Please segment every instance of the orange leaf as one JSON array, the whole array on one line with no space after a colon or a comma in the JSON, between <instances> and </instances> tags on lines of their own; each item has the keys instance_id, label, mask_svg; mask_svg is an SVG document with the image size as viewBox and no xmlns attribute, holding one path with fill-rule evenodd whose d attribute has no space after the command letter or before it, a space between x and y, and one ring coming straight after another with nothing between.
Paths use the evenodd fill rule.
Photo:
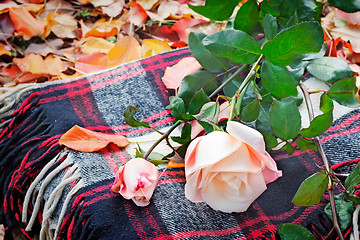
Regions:
<instances>
[{"instance_id":1,"label":"orange leaf","mask_svg":"<svg viewBox=\"0 0 360 240\"><path fill-rule=\"evenodd\" d=\"M137 26L139 26L145 23L148 15L147 14L143 7L141 5L134 1L130 1L129 6L130 4L130 9L129 13L128 22L132 23Z\"/></svg>"},{"instance_id":2,"label":"orange leaf","mask_svg":"<svg viewBox=\"0 0 360 240\"><path fill-rule=\"evenodd\" d=\"M118 32L117 29L118 28L113 27L115 28L113 28L109 31L100 31L97 29L92 29L88 31L85 35L85 37L89 37L91 36L95 37L104 38L116 36Z\"/></svg>"},{"instance_id":3,"label":"orange leaf","mask_svg":"<svg viewBox=\"0 0 360 240\"><path fill-rule=\"evenodd\" d=\"M23 72L29 72L35 74L47 74L56 75L60 72L65 70L68 67L67 64L64 64L59 56L54 55L50 55L45 58L45 60L43 59L41 55L37 54L30 53L30 54L23 58L17 58L13 59L13 60Z\"/></svg>"},{"instance_id":4,"label":"orange leaf","mask_svg":"<svg viewBox=\"0 0 360 240\"><path fill-rule=\"evenodd\" d=\"M59 141L59 145L64 145L72 149L83 152L92 152L97 151L107 146L111 142L115 144L120 147L126 147L129 143L128 139L121 135L111 134L107 134L94 131L83 128L76 125L69 130L64 134L62 136Z\"/></svg>"},{"instance_id":5,"label":"orange leaf","mask_svg":"<svg viewBox=\"0 0 360 240\"><path fill-rule=\"evenodd\" d=\"M186 28L187 29L194 26L199 24L202 23L209 22L207 21L202 19L198 19L190 18L192 19L186 18L185 18L178 20L171 28L171 30L176 31L178 35L180 40L186 42L187 44L188 40L188 33L186 32Z\"/></svg>"},{"instance_id":6,"label":"orange leaf","mask_svg":"<svg viewBox=\"0 0 360 240\"><path fill-rule=\"evenodd\" d=\"M163 81L165 86L170 89L177 89L179 86L183 78L187 75L195 72L202 68L201 67L201 66L194 57L185 57L176 64L171 67L167 67L165 71L164 76L162 77L162 81Z\"/></svg>"},{"instance_id":7,"label":"orange leaf","mask_svg":"<svg viewBox=\"0 0 360 240\"><path fill-rule=\"evenodd\" d=\"M169 163L168 163L166 168L180 168L185 167L185 164L183 163L177 163L171 160L170 159Z\"/></svg>"},{"instance_id":8,"label":"orange leaf","mask_svg":"<svg viewBox=\"0 0 360 240\"><path fill-rule=\"evenodd\" d=\"M3 0L5 1L1 1L0 4L0 14L4 13L9 11L11 7L16 7L18 6L14 1L10 0Z\"/></svg>"},{"instance_id":9,"label":"orange leaf","mask_svg":"<svg viewBox=\"0 0 360 240\"><path fill-rule=\"evenodd\" d=\"M40 21L34 18L28 11L25 7L22 6L17 8L14 7L10 9L9 14L15 26L16 31L21 35L23 35L25 40L27 40L34 36L40 35L44 34L45 30L45 25Z\"/></svg>"},{"instance_id":10,"label":"orange leaf","mask_svg":"<svg viewBox=\"0 0 360 240\"><path fill-rule=\"evenodd\" d=\"M141 47L138 41L134 38L129 36L125 36L125 37L119 39L113 48L108 52L108 56L109 62L108 67L111 67L119 65L123 63L129 62L133 60L136 60L141 58Z\"/></svg>"},{"instance_id":11,"label":"orange leaf","mask_svg":"<svg viewBox=\"0 0 360 240\"><path fill-rule=\"evenodd\" d=\"M106 55L102 53L98 52L97 52L90 55L87 55L80 58L75 63L75 69L80 71L86 73L94 72L106 69L107 64L107 60L108 60Z\"/></svg>"}]
</instances>

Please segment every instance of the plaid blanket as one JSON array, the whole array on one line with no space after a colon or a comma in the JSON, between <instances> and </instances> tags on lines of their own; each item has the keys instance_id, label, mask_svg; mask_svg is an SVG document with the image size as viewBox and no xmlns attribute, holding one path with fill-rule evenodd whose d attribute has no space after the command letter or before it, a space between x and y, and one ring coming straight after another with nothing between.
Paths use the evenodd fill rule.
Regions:
<instances>
[{"instance_id":1,"label":"plaid blanket","mask_svg":"<svg viewBox=\"0 0 360 240\"><path fill-rule=\"evenodd\" d=\"M301 182L307 177L318 170L317 165L321 165L320 159L317 153L310 151L303 152L297 151L290 157L285 151L271 152L284 176L268 185L268 189L256 200L246 212L229 214L213 210L204 203L192 203L184 197L184 168L175 168L167 170L160 179L149 206L142 208L135 206L132 201L123 199L120 195L110 192L116 170L120 165L133 157L134 148L130 147L122 149L112 144L97 153L85 153L69 150L58 144L60 136L75 125L102 132L123 134L132 141L156 140L157 136L153 130L142 128L132 128L125 124L123 114L126 107L132 105L139 108L136 117L159 129L165 129L171 126L174 120L165 108L168 103L168 93L161 81L165 68L175 64L182 58L190 55L188 49L182 49L125 64L105 71L81 77L77 79L43 84L36 86L21 87L8 102L3 101L4 109L0 123L0 192L2 204L0 204L0 224L4 224L10 239L9 228L20 227L27 238L31 239L35 233L40 235L40 239L253 239L276 239L276 225L283 223L297 223L323 233L331 222L323 215L324 202L307 208L292 205L291 200ZM330 161L334 164L346 160L352 160L360 157L360 111L354 110L341 115L321 138Z\"/></svg>"}]
</instances>

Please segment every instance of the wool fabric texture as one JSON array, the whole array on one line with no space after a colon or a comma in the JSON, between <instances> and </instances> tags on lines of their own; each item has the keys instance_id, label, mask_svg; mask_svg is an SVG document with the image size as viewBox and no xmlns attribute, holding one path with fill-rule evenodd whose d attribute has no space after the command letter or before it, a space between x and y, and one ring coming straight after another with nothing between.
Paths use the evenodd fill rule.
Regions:
<instances>
[{"instance_id":1,"label":"wool fabric texture","mask_svg":"<svg viewBox=\"0 0 360 240\"><path fill-rule=\"evenodd\" d=\"M168 170L161 176L149 205L142 208L110 191L118 167L133 157L127 148L123 149L111 144L98 152L84 153L71 150L59 145L59 137L75 125L102 132L121 134L129 138L144 139L155 131L145 128L132 128L125 124L123 113L128 105L137 106L136 118L160 129L170 127L174 120L166 108L170 94L161 81L165 68L190 55L189 49L180 49L122 65L114 68L84 76L70 81L60 81L23 88L8 102L0 120L0 199L0 224L4 224L8 238L12 227L20 227L27 238L31 239L35 233L42 239L253 239L275 239L277 225L283 223L296 223L311 229L315 228L325 235L326 225L330 227L330 222L323 213L324 203L308 207L295 206L290 202L300 184L305 178L318 171L321 164L320 156L312 151L302 152L298 149L291 157L284 151L270 152L284 176L272 183L268 184L268 189L243 213L226 213L215 211L204 203L194 203L186 199L184 193L185 178L183 168L173 168ZM360 157L360 110L351 110L337 119L326 133L321 136L321 141L332 164L355 160Z\"/></svg>"}]
</instances>

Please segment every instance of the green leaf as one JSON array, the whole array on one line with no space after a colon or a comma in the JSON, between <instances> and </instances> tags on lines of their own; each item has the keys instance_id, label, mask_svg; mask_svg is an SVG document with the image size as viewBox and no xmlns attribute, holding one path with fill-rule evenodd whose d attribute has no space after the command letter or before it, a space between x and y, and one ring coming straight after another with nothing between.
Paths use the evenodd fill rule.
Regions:
<instances>
[{"instance_id":1,"label":"green leaf","mask_svg":"<svg viewBox=\"0 0 360 240\"><path fill-rule=\"evenodd\" d=\"M323 36L323 30L318 22L303 22L286 29L283 31L276 35L274 39L266 43L263 48L262 52L266 58L276 65L281 66L285 66L290 64L294 56L298 54L303 54L313 52L317 52L321 49L324 37Z\"/></svg>"},{"instance_id":2,"label":"green leaf","mask_svg":"<svg viewBox=\"0 0 360 240\"><path fill-rule=\"evenodd\" d=\"M292 155L295 151L295 148L292 146L293 145L287 142L285 144L281 149L285 149L287 151L288 155Z\"/></svg>"},{"instance_id":3,"label":"green leaf","mask_svg":"<svg viewBox=\"0 0 360 240\"><path fill-rule=\"evenodd\" d=\"M324 93L323 93L320 98L320 110L324 113L328 112L328 111L334 107L333 101L329 96L328 94Z\"/></svg>"},{"instance_id":4,"label":"green leaf","mask_svg":"<svg viewBox=\"0 0 360 240\"><path fill-rule=\"evenodd\" d=\"M307 229L306 228L296 224L290 223L284 223L286 224L281 224L277 227L281 240L316 240L315 236Z\"/></svg>"},{"instance_id":5,"label":"green leaf","mask_svg":"<svg viewBox=\"0 0 360 240\"><path fill-rule=\"evenodd\" d=\"M354 202L350 201L347 201L345 198L344 193L339 193L341 194L335 195L335 203L338 220L341 230L344 231L351 225L352 221L352 216L355 209L354 206ZM324 210L327 216L332 220L332 215L331 206L329 202L328 204Z\"/></svg>"},{"instance_id":6,"label":"green leaf","mask_svg":"<svg viewBox=\"0 0 360 240\"><path fill-rule=\"evenodd\" d=\"M295 138L298 134L301 127L301 117L298 108L294 102L283 102L275 100L270 110L269 117L270 124L276 136L285 141L289 139Z\"/></svg>"},{"instance_id":7,"label":"green leaf","mask_svg":"<svg viewBox=\"0 0 360 240\"><path fill-rule=\"evenodd\" d=\"M274 96L279 99L284 98L290 96L297 96L298 92L295 85L295 81L292 76L289 72L285 67L276 66L270 62L265 60L262 64L261 71L261 80L264 88Z\"/></svg>"},{"instance_id":8,"label":"green leaf","mask_svg":"<svg viewBox=\"0 0 360 240\"><path fill-rule=\"evenodd\" d=\"M312 120L309 127L301 130L300 133L303 137L312 138L320 135L324 133L331 125L333 121L333 109L330 109L329 111L323 114L319 115Z\"/></svg>"},{"instance_id":9,"label":"green leaf","mask_svg":"<svg viewBox=\"0 0 360 240\"><path fill-rule=\"evenodd\" d=\"M243 121L247 122L251 122L256 120L259 115L260 111L260 100L258 99L254 99L251 103L245 106L241 112L240 117Z\"/></svg>"},{"instance_id":10,"label":"green leaf","mask_svg":"<svg viewBox=\"0 0 360 240\"><path fill-rule=\"evenodd\" d=\"M360 184L360 163L358 163L354 169L350 174L345 180L344 186L345 186L347 192L351 194L354 192L355 186L358 186L356 185Z\"/></svg>"},{"instance_id":11,"label":"green leaf","mask_svg":"<svg viewBox=\"0 0 360 240\"><path fill-rule=\"evenodd\" d=\"M235 78L223 88L223 93L224 91L225 96L232 98L235 94L236 92L239 88L244 79L244 76L238 75ZM227 78L228 80L229 75L222 80L224 80L223 83Z\"/></svg>"},{"instance_id":12,"label":"green leaf","mask_svg":"<svg viewBox=\"0 0 360 240\"><path fill-rule=\"evenodd\" d=\"M243 31L249 34L251 34L253 29L254 29L255 24L258 22L259 14L257 2L254 0L249 0L241 6L236 15L234 23L234 27L235 29Z\"/></svg>"},{"instance_id":13,"label":"green leaf","mask_svg":"<svg viewBox=\"0 0 360 240\"><path fill-rule=\"evenodd\" d=\"M278 142L275 136L265 133L262 133L262 135L263 135L266 147L266 150L269 151L275 147L277 146Z\"/></svg>"},{"instance_id":14,"label":"green leaf","mask_svg":"<svg viewBox=\"0 0 360 240\"><path fill-rule=\"evenodd\" d=\"M261 52L260 48L253 38L252 39L249 35L242 31L230 29L219 31L213 34L208 36L203 39L203 44L216 56L229 58L233 63L240 63L251 64L255 62L259 57Z\"/></svg>"},{"instance_id":15,"label":"green leaf","mask_svg":"<svg viewBox=\"0 0 360 240\"><path fill-rule=\"evenodd\" d=\"M151 160L148 161L156 166L158 166L158 165L167 163L170 161L166 160L155 159Z\"/></svg>"},{"instance_id":16,"label":"green leaf","mask_svg":"<svg viewBox=\"0 0 360 240\"><path fill-rule=\"evenodd\" d=\"M200 113L194 116L198 121L202 121L210 123L215 123L215 125L218 121L218 118L220 110L219 103L217 102L209 102L205 104L204 104L200 111Z\"/></svg>"},{"instance_id":17,"label":"green leaf","mask_svg":"<svg viewBox=\"0 0 360 240\"><path fill-rule=\"evenodd\" d=\"M312 175L306 179L302 182L294 197L292 201L295 205L300 206L309 206L314 205L320 202L320 200L326 189L328 185L329 180L327 174L322 172L319 172Z\"/></svg>"},{"instance_id":18,"label":"green leaf","mask_svg":"<svg viewBox=\"0 0 360 240\"><path fill-rule=\"evenodd\" d=\"M263 1L261 7L263 11L277 17L279 22L282 26L286 26L290 19L296 12L299 21L309 21L320 20L320 17L322 8L318 6L314 0L270 0L268 1Z\"/></svg>"},{"instance_id":19,"label":"green leaf","mask_svg":"<svg viewBox=\"0 0 360 240\"><path fill-rule=\"evenodd\" d=\"M328 0L329 3L333 6L343 11L350 13L360 11L360 2L357 0Z\"/></svg>"},{"instance_id":20,"label":"green leaf","mask_svg":"<svg viewBox=\"0 0 360 240\"><path fill-rule=\"evenodd\" d=\"M352 107L358 107L359 103L355 96L355 94L357 91L356 82L356 78L354 77L355 78L351 78L338 81L332 86L330 88L328 91L328 95L334 100L340 104L345 106Z\"/></svg>"},{"instance_id":21,"label":"green leaf","mask_svg":"<svg viewBox=\"0 0 360 240\"><path fill-rule=\"evenodd\" d=\"M185 123L182 129L181 136L179 137L171 137L172 140L178 143L183 144L187 143L187 142L191 141L191 125L189 123Z\"/></svg>"},{"instance_id":22,"label":"green leaf","mask_svg":"<svg viewBox=\"0 0 360 240\"><path fill-rule=\"evenodd\" d=\"M270 104L266 103L261 103L260 106L260 113L255 123L255 126L257 130L263 133L266 133L270 135L273 135L273 131L270 125L269 114L271 106Z\"/></svg>"},{"instance_id":23,"label":"green leaf","mask_svg":"<svg viewBox=\"0 0 360 240\"><path fill-rule=\"evenodd\" d=\"M192 115L186 114L185 106L184 101L180 98L176 96L172 96L170 97L169 98L170 104L165 108L167 109L171 109L171 113L176 120L181 120L179 119L188 120L193 120L194 118Z\"/></svg>"},{"instance_id":24,"label":"green leaf","mask_svg":"<svg viewBox=\"0 0 360 240\"><path fill-rule=\"evenodd\" d=\"M127 124L132 127L141 127L150 128L150 126L145 122L139 121L134 118L134 114L137 110L138 112L138 108L137 108L133 106L129 105L125 110L123 114L123 115L125 119L126 124Z\"/></svg>"},{"instance_id":25,"label":"green leaf","mask_svg":"<svg viewBox=\"0 0 360 240\"><path fill-rule=\"evenodd\" d=\"M210 19L218 21L222 21L227 19L231 16L233 11L237 5L240 1L241 0L225 0L221 1L215 0L206 0L205 6L195 6L188 4L189 7L194 11Z\"/></svg>"},{"instance_id":26,"label":"green leaf","mask_svg":"<svg viewBox=\"0 0 360 240\"><path fill-rule=\"evenodd\" d=\"M303 151L310 150L312 150L316 152L317 151L317 147L316 145L313 141L300 137L299 136L296 140L297 146L299 148Z\"/></svg>"},{"instance_id":27,"label":"green leaf","mask_svg":"<svg viewBox=\"0 0 360 240\"><path fill-rule=\"evenodd\" d=\"M206 103L211 101L207 94L205 93L203 89L200 89L191 100L188 110L189 114L194 114Z\"/></svg>"},{"instance_id":28,"label":"green leaf","mask_svg":"<svg viewBox=\"0 0 360 240\"><path fill-rule=\"evenodd\" d=\"M278 32L278 25L276 19L276 18L269 14L266 14L263 20L263 25L264 31L266 38L266 39L271 40L275 37Z\"/></svg>"},{"instance_id":29,"label":"green leaf","mask_svg":"<svg viewBox=\"0 0 360 240\"><path fill-rule=\"evenodd\" d=\"M354 72L350 69L349 65L343 60L339 58L333 57L321 57L323 58L318 58L311 61L306 68L310 74L319 79L329 84L332 84L339 80L352 77L354 76Z\"/></svg>"},{"instance_id":30,"label":"green leaf","mask_svg":"<svg viewBox=\"0 0 360 240\"><path fill-rule=\"evenodd\" d=\"M288 21L286 25L287 28L297 24L299 23L299 18L298 20L297 12L295 12L295 13Z\"/></svg>"},{"instance_id":31,"label":"green leaf","mask_svg":"<svg viewBox=\"0 0 360 240\"><path fill-rule=\"evenodd\" d=\"M202 66L202 67L210 72L217 72L226 71L229 67L228 59L224 58L217 57L213 54L203 45L202 41L207 35L203 33L197 32L191 32L189 35L188 41L189 41L188 45L190 50L192 54L195 58Z\"/></svg>"},{"instance_id":32,"label":"green leaf","mask_svg":"<svg viewBox=\"0 0 360 240\"><path fill-rule=\"evenodd\" d=\"M211 94L218 86L217 77L213 74L207 71L201 71L188 75L182 80L180 84L178 93L178 97L183 99L185 106L187 110L189 106L192 99L200 89L203 89L206 94Z\"/></svg>"}]
</instances>

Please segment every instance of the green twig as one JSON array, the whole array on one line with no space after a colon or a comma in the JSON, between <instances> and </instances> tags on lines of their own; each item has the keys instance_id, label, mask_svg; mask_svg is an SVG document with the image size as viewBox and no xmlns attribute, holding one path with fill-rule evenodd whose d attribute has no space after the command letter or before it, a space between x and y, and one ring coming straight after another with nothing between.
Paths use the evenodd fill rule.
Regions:
<instances>
[{"instance_id":1,"label":"green twig","mask_svg":"<svg viewBox=\"0 0 360 240\"><path fill-rule=\"evenodd\" d=\"M179 120L174 124L174 125L159 138L148 150L145 154L144 157L145 160L147 160L147 159L150 154L160 142L166 138L168 138L168 137L173 130L183 122Z\"/></svg>"},{"instance_id":2,"label":"green twig","mask_svg":"<svg viewBox=\"0 0 360 240\"><path fill-rule=\"evenodd\" d=\"M259 64L263 57L263 55L260 55L260 56L254 64L253 64L251 69L250 70L250 71L241 84L234 96L233 99L242 98L244 90L245 90L250 82L250 81L255 74L256 72L255 70ZM229 119L231 121L233 119L235 110L236 103L231 107L234 107L230 110L230 114Z\"/></svg>"},{"instance_id":3,"label":"green twig","mask_svg":"<svg viewBox=\"0 0 360 240\"><path fill-rule=\"evenodd\" d=\"M237 71L236 71L224 82L210 95L209 96L210 100L212 98L228 84L241 72L249 65L245 64L240 67L239 67Z\"/></svg>"},{"instance_id":4,"label":"green twig","mask_svg":"<svg viewBox=\"0 0 360 240\"><path fill-rule=\"evenodd\" d=\"M326 173L328 174L329 182L327 190L328 190L331 209L333 220L333 226L340 240L344 240L338 221L336 208L335 204L334 193L334 187L335 183L330 175L330 165L322 145L320 141L320 138L318 136L314 138L316 146L317 146L320 156L325 168ZM302 82L299 83L300 87L303 93L305 101L310 122L315 118L314 113L311 102L310 96L306 88Z\"/></svg>"}]
</instances>

